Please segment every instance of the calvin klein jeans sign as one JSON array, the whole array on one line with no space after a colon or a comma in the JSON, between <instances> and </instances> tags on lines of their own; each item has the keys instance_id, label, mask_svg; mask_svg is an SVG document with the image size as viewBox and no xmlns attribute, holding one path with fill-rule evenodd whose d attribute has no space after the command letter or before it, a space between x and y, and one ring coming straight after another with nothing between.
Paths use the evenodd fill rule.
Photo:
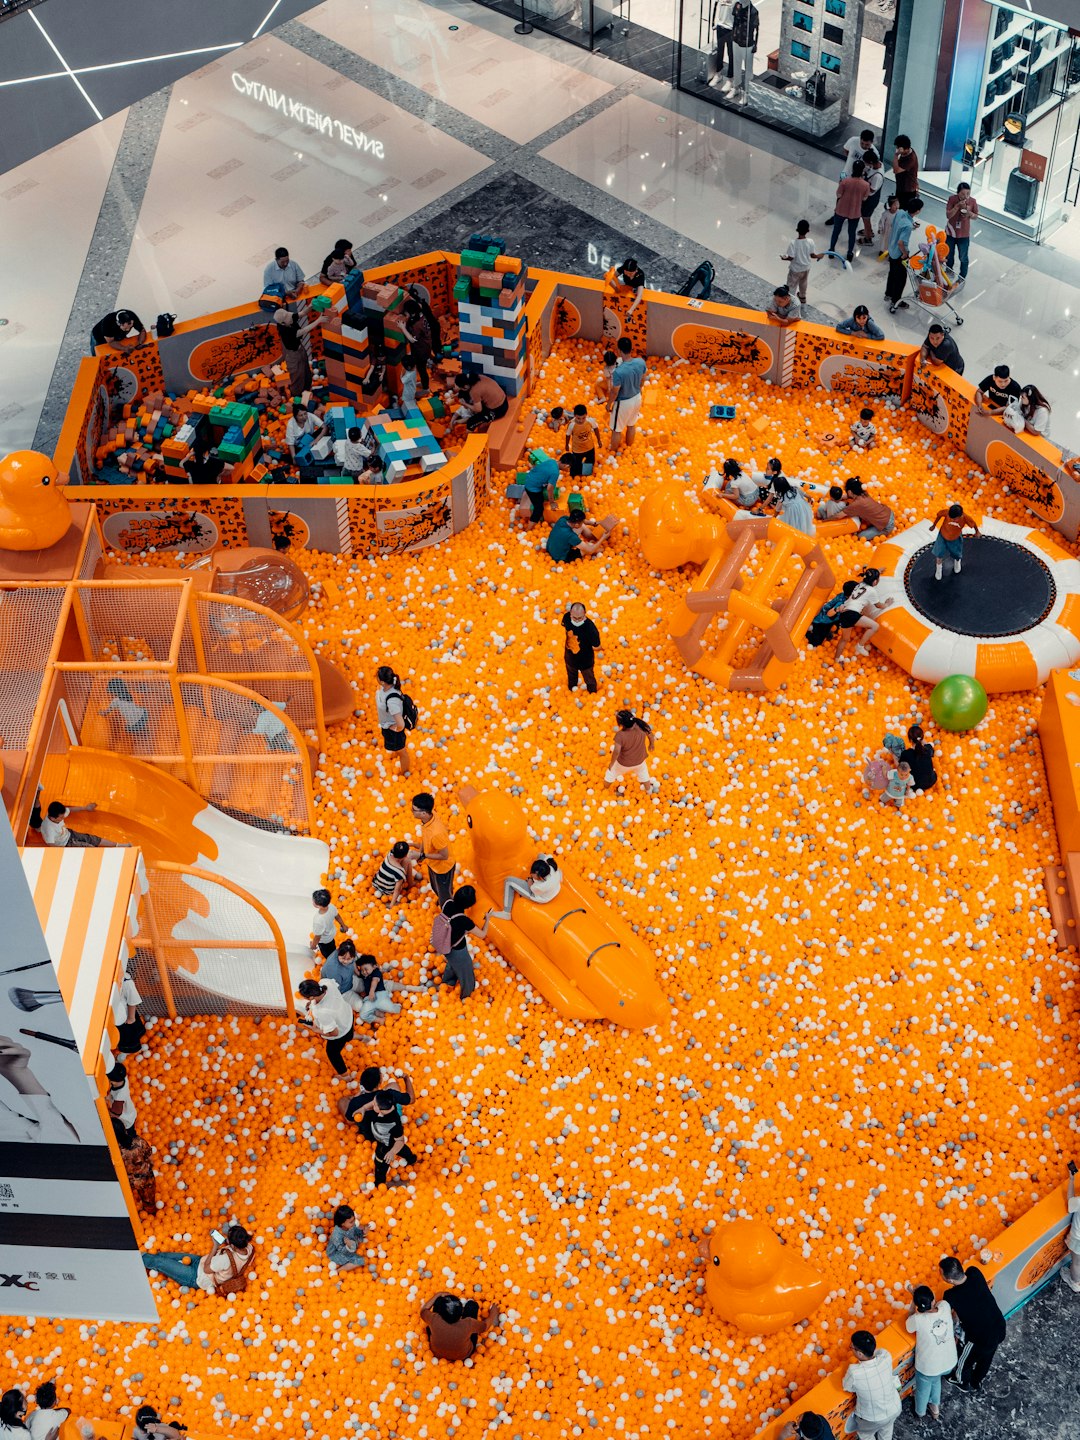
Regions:
<instances>
[{"instance_id":1,"label":"calvin klein jeans sign","mask_svg":"<svg viewBox=\"0 0 1080 1440\"><path fill-rule=\"evenodd\" d=\"M370 153L380 160L384 158L384 143L347 124L317 111L302 101L296 100L259 81L249 79L235 71L232 74L232 85L237 92L277 111L289 119L318 133L336 138L342 143L363 153Z\"/></svg>"}]
</instances>

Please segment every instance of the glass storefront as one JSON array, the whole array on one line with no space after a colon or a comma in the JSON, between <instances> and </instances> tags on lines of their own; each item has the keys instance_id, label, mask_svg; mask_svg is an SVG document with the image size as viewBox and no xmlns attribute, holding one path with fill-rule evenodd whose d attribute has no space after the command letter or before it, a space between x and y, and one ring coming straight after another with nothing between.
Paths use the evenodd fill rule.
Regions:
<instances>
[{"instance_id":1,"label":"glass storefront","mask_svg":"<svg viewBox=\"0 0 1080 1440\"><path fill-rule=\"evenodd\" d=\"M850 135L868 127L880 138L885 123L897 28L897 0L762 0L762 4L735 4L725 0L680 0L677 82L680 88L827 149L839 150Z\"/></svg>"},{"instance_id":2,"label":"glass storefront","mask_svg":"<svg viewBox=\"0 0 1080 1440\"><path fill-rule=\"evenodd\" d=\"M962 181L970 184L982 216L1037 241L1050 238L1075 211L1080 175L1080 43L1061 20L1039 18L1029 7L989 0L964 0L959 7L953 45L954 61L946 86L935 94L926 134L922 179L929 189L946 195ZM1080 0L1073 20L1080 23ZM1080 256L1079 236L1073 246Z\"/></svg>"}]
</instances>

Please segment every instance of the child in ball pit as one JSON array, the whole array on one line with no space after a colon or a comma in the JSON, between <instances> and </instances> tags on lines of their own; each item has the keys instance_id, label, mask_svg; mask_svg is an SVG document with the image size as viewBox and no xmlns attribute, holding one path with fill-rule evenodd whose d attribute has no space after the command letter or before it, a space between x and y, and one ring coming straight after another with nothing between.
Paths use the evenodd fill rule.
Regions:
<instances>
[{"instance_id":1,"label":"child in ball pit","mask_svg":"<svg viewBox=\"0 0 1080 1440\"><path fill-rule=\"evenodd\" d=\"M884 791L881 796L881 804L893 803L898 811L902 809L908 794L916 786L908 763L901 761L893 768L888 771L887 783Z\"/></svg>"},{"instance_id":2,"label":"child in ball pit","mask_svg":"<svg viewBox=\"0 0 1080 1440\"><path fill-rule=\"evenodd\" d=\"M616 712L617 727L609 767L604 778L605 785L619 785L626 777L633 775L649 790L656 794L660 788L659 782L654 782L649 775L646 760L654 748L654 736L651 726L628 709L621 709Z\"/></svg>"}]
</instances>

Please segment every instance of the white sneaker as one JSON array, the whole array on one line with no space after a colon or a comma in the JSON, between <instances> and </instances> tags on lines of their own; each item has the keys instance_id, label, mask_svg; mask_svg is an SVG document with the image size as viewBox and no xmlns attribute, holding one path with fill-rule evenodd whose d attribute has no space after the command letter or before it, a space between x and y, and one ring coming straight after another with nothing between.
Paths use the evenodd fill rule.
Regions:
<instances>
[{"instance_id":1,"label":"white sneaker","mask_svg":"<svg viewBox=\"0 0 1080 1440\"><path fill-rule=\"evenodd\" d=\"M1074 1293L1080 1293L1080 1283L1074 1281L1069 1272L1069 1268L1065 1268L1060 1272L1062 1280Z\"/></svg>"}]
</instances>

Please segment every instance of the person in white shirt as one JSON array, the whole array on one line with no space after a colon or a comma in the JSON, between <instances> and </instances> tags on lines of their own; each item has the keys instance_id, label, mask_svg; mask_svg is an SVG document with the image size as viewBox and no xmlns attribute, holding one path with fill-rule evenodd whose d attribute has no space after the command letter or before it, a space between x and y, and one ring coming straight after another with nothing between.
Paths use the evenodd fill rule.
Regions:
<instances>
[{"instance_id":1,"label":"person in white shirt","mask_svg":"<svg viewBox=\"0 0 1080 1440\"><path fill-rule=\"evenodd\" d=\"M31 1413L26 1422L30 1435L30 1440L56 1440L60 1427L68 1418L70 1411L56 1406L57 1396L55 1384L50 1381L37 1386L35 1393L36 1410Z\"/></svg>"},{"instance_id":2,"label":"person in white shirt","mask_svg":"<svg viewBox=\"0 0 1080 1440\"><path fill-rule=\"evenodd\" d=\"M231 1294L244 1287L255 1254L251 1237L241 1225L231 1225L221 1241L215 1239L211 1251L206 1256L198 1256L191 1252L159 1252L143 1253L142 1260L147 1271L160 1273L188 1288L195 1286L209 1294ZM165 1434L169 1427L157 1430L152 1422L144 1426L145 1433L152 1436Z\"/></svg>"},{"instance_id":3,"label":"person in white shirt","mask_svg":"<svg viewBox=\"0 0 1080 1440\"><path fill-rule=\"evenodd\" d=\"M267 708L258 707L258 714L251 733L263 736L270 750L290 752L294 749L288 728L278 712L283 711L288 703L287 699L275 702L267 702Z\"/></svg>"},{"instance_id":4,"label":"person in white shirt","mask_svg":"<svg viewBox=\"0 0 1080 1440\"><path fill-rule=\"evenodd\" d=\"M510 918L515 896L520 895L539 904L547 903L558 895L561 887L562 877L556 861L552 856L541 855L532 863L528 877L524 880L511 876L505 880L503 894L503 906L502 910L487 912L495 918Z\"/></svg>"},{"instance_id":5,"label":"person in white shirt","mask_svg":"<svg viewBox=\"0 0 1080 1440\"><path fill-rule=\"evenodd\" d=\"M360 427L349 427L346 438L334 441L334 457L336 463L344 473L356 477L364 470L365 462L374 452L374 447L363 442Z\"/></svg>"},{"instance_id":6,"label":"person in white shirt","mask_svg":"<svg viewBox=\"0 0 1080 1440\"><path fill-rule=\"evenodd\" d=\"M118 1033L117 1050L119 1054L136 1054L142 1047L142 1040L146 1033L146 1026L136 1008L142 1003L142 998L132 977L125 972L120 988L119 1001L123 1017L118 1023Z\"/></svg>"},{"instance_id":7,"label":"person in white shirt","mask_svg":"<svg viewBox=\"0 0 1080 1440\"><path fill-rule=\"evenodd\" d=\"M780 258L787 261L789 265L786 285L790 292L797 295L800 302L805 305L807 299L807 284L811 261L821 261L825 252L814 252L808 237L811 229L810 222L805 219L800 219L797 224L795 238L789 242L785 252Z\"/></svg>"},{"instance_id":8,"label":"person in white shirt","mask_svg":"<svg viewBox=\"0 0 1080 1440\"><path fill-rule=\"evenodd\" d=\"M122 721L126 732L144 734L148 732L149 711L144 707L135 702L132 694L123 680L116 676L108 681L106 691L112 697L109 704L97 713L103 716L116 713Z\"/></svg>"},{"instance_id":9,"label":"person in white shirt","mask_svg":"<svg viewBox=\"0 0 1080 1440\"><path fill-rule=\"evenodd\" d=\"M731 501L741 508L750 509L760 502L760 487L753 475L743 470L737 461L732 458L724 460L722 473L712 470L704 483L704 490L717 491L726 499Z\"/></svg>"},{"instance_id":10,"label":"person in white shirt","mask_svg":"<svg viewBox=\"0 0 1080 1440\"><path fill-rule=\"evenodd\" d=\"M31 1051L12 1037L0 1035L0 1080L7 1083L0 1087L0 1142L71 1144L81 1143L78 1131L56 1106L29 1066Z\"/></svg>"},{"instance_id":11,"label":"person in white shirt","mask_svg":"<svg viewBox=\"0 0 1080 1440\"><path fill-rule=\"evenodd\" d=\"M1071 1223L1067 1238L1067 1246L1070 1256L1070 1264L1061 1271L1063 1282L1075 1293L1080 1293L1080 1197L1076 1193L1076 1165L1070 1160L1067 1199L1068 1211L1071 1217Z\"/></svg>"},{"instance_id":12,"label":"person in white shirt","mask_svg":"<svg viewBox=\"0 0 1080 1440\"><path fill-rule=\"evenodd\" d=\"M131 1097L126 1068L123 1063L117 1062L106 1076L109 1083L109 1093L107 1103L108 1112L123 1128L128 1135L133 1134L137 1112Z\"/></svg>"},{"instance_id":13,"label":"person in white shirt","mask_svg":"<svg viewBox=\"0 0 1080 1440\"><path fill-rule=\"evenodd\" d=\"M850 137L844 144L845 163L842 172L841 178L848 177L852 174L852 167L855 160L864 158L865 152L874 148L875 134L872 129L863 129L859 135Z\"/></svg>"},{"instance_id":14,"label":"person in white shirt","mask_svg":"<svg viewBox=\"0 0 1080 1440\"><path fill-rule=\"evenodd\" d=\"M914 1311L906 1319L906 1330L916 1336L915 1357L914 1413L920 1421L928 1413L933 1420L939 1420L942 1377L955 1369L958 1359L951 1306L944 1300L936 1303L933 1291L928 1286L917 1286L912 1294Z\"/></svg>"},{"instance_id":15,"label":"person in white shirt","mask_svg":"<svg viewBox=\"0 0 1080 1440\"><path fill-rule=\"evenodd\" d=\"M111 846L112 842L104 842L100 837L83 832L70 830L64 822L71 812L61 802L55 801L48 806L46 814L42 817L40 831L44 845L54 848L74 847L78 848L99 847L107 843ZM96 807L92 804L81 808L91 810Z\"/></svg>"},{"instance_id":16,"label":"person in white shirt","mask_svg":"<svg viewBox=\"0 0 1080 1440\"><path fill-rule=\"evenodd\" d=\"M331 956L337 947L336 939L337 927L340 922L339 913L331 901L331 896L328 890L322 888L313 892L312 899L314 907L310 947L313 955L319 952L324 960Z\"/></svg>"},{"instance_id":17,"label":"person in white shirt","mask_svg":"<svg viewBox=\"0 0 1080 1440\"><path fill-rule=\"evenodd\" d=\"M291 458L295 461L297 448L303 436L308 436L313 440L323 433L325 427L322 421L299 402L294 402L292 412L286 426L285 439Z\"/></svg>"},{"instance_id":18,"label":"person in white shirt","mask_svg":"<svg viewBox=\"0 0 1080 1440\"><path fill-rule=\"evenodd\" d=\"M859 1440L892 1440L895 1421L901 1413L899 1382L894 1373L892 1357L886 1349L878 1347L873 1335L865 1331L856 1331L850 1342L857 1361L848 1368L841 1383L843 1390L855 1396L855 1426Z\"/></svg>"},{"instance_id":19,"label":"person in white shirt","mask_svg":"<svg viewBox=\"0 0 1080 1440\"><path fill-rule=\"evenodd\" d=\"M834 657L839 662L843 661L848 639L854 630L859 630L863 634L855 637L859 642L853 651L854 655L869 655L869 640L880 627L875 616L892 605L891 597L879 600L875 596L875 588L880 582L880 571L873 568L863 570L862 578L847 598L844 608L839 614L840 637Z\"/></svg>"},{"instance_id":20,"label":"person in white shirt","mask_svg":"<svg viewBox=\"0 0 1080 1440\"><path fill-rule=\"evenodd\" d=\"M336 1075L348 1079L349 1075L343 1056L344 1047L354 1038L354 1010L336 985L328 986L317 981L306 979L299 984L298 993L305 1000L307 1013L312 1025L326 1042L326 1054Z\"/></svg>"}]
</instances>

